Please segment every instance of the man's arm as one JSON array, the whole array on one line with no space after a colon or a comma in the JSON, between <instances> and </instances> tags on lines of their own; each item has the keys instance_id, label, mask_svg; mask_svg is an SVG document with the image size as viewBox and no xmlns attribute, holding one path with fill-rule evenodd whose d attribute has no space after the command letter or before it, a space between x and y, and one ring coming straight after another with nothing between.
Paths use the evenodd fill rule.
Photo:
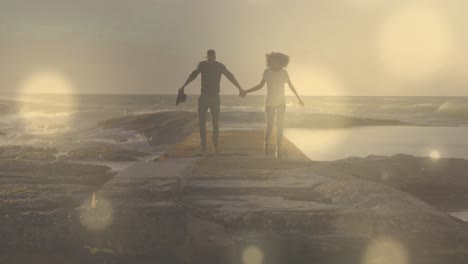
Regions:
<instances>
[{"instance_id":1,"label":"man's arm","mask_svg":"<svg viewBox=\"0 0 468 264\"><path fill-rule=\"evenodd\" d=\"M243 90L238 82L232 73L223 65L222 66L223 73L234 86L238 88L239 92L242 92Z\"/></svg>"},{"instance_id":2,"label":"man's arm","mask_svg":"<svg viewBox=\"0 0 468 264\"><path fill-rule=\"evenodd\" d=\"M201 71L201 62L199 65L198 63L197 69L194 70L189 76L184 84L179 90L179 92L183 92L186 86L194 80L195 80L200 73Z\"/></svg>"}]
</instances>

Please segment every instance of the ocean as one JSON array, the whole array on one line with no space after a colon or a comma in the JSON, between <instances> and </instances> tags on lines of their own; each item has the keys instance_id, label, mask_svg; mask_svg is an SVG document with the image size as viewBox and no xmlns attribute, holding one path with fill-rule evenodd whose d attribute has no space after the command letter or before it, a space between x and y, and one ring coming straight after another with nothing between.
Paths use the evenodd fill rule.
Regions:
<instances>
[{"instance_id":1,"label":"ocean","mask_svg":"<svg viewBox=\"0 0 468 264\"><path fill-rule=\"evenodd\" d=\"M430 151L439 151L442 156L468 158L468 153L465 149L463 137L468 131L468 97L334 97L304 96L304 101L306 105L305 109L299 108L294 97L288 97L286 123L288 137L314 160L329 160L353 156L363 156L376 153L388 155L399 153L413 154L419 156L429 154ZM41 144L40 137L46 135L55 135L85 128L109 119L125 116L165 111L197 111L197 95L189 95L186 103L175 106L175 95L150 95L78 94L69 95L59 94L32 94L22 95L2 94L0 98L0 132L5 133L0 139L0 145L13 144ZM222 129L258 129L264 127L264 96L259 95L243 98L233 95L224 95L222 99L222 110L221 125ZM146 139L136 136L134 141L143 141ZM315 151L319 144L321 152ZM357 144L364 147L356 148Z\"/></svg>"}]
</instances>

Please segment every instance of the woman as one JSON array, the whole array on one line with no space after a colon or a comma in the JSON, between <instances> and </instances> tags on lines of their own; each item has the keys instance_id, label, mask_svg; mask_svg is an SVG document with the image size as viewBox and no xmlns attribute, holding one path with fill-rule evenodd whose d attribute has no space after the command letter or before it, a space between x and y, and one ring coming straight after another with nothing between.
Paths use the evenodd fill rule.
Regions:
<instances>
[{"instance_id":1,"label":"woman","mask_svg":"<svg viewBox=\"0 0 468 264\"><path fill-rule=\"evenodd\" d=\"M265 155L270 155L269 139L274 126L275 118L276 115L277 140L276 149L276 157L281 157L281 151L283 132L283 127L286 103L285 96L285 83L288 83L288 85L299 101L300 106L304 108L304 105L289 77L288 72L284 69L289 63L289 56L281 53L272 52L266 55L266 63L267 69L264 71L262 81L256 86L248 90L241 92L243 96L261 89L267 84L266 108L266 122L267 124L265 133L264 144Z\"/></svg>"}]
</instances>

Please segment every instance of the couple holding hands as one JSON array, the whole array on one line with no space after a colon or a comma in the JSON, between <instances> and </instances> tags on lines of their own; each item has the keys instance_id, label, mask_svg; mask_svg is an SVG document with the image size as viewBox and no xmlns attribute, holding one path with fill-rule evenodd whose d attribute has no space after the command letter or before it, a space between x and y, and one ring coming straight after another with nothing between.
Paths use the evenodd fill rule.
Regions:
<instances>
[{"instance_id":1,"label":"couple holding hands","mask_svg":"<svg viewBox=\"0 0 468 264\"><path fill-rule=\"evenodd\" d=\"M285 100L285 86L286 82L297 98L301 107L305 107L289 77L288 72L284 69L289 63L289 57L285 54L273 52L266 55L266 67L261 82L253 88L246 90L243 89L233 75L224 65L216 60L216 52L213 50L207 50L206 60L199 63L197 67L190 75L184 84L179 90L178 103L181 98L185 99L185 87L197 77L201 72L201 94L198 100L198 113L201 153L203 156L207 155L206 148L206 123L208 108L212 116L213 134L213 155L217 156L219 152L218 144L219 130L220 100L220 84L221 76L224 75L239 89L239 96L244 97L248 94L262 89L267 83L266 110L266 127L264 141L264 145L265 155L275 154L277 157L281 157L281 151L283 132L283 127L286 103ZM275 116L276 118L277 140L275 152L272 154L269 146L269 139L275 124Z\"/></svg>"}]
</instances>

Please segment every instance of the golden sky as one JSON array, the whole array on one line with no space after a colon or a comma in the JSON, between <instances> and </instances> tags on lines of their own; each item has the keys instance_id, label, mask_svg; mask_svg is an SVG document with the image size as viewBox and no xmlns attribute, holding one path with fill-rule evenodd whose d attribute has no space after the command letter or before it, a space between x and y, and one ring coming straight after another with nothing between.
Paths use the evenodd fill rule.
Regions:
<instances>
[{"instance_id":1,"label":"golden sky","mask_svg":"<svg viewBox=\"0 0 468 264\"><path fill-rule=\"evenodd\" d=\"M468 1L462 0L238 0L134 0L50 0L38 1L13 0L0 2L0 49L5 66L0 69L0 81L4 92L17 92L25 82L42 72L51 72L71 83L77 93L175 93L209 48L217 49L219 59L230 69L245 88L250 88L260 80L264 67L264 53L278 51L291 55L290 75L300 93L310 95L436 95L440 96L467 95L468 43ZM233 93L237 90L224 81L223 94ZM195 93L200 89L195 82L189 89Z\"/></svg>"}]
</instances>

